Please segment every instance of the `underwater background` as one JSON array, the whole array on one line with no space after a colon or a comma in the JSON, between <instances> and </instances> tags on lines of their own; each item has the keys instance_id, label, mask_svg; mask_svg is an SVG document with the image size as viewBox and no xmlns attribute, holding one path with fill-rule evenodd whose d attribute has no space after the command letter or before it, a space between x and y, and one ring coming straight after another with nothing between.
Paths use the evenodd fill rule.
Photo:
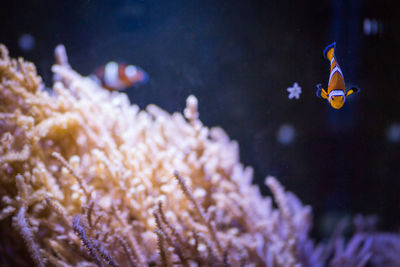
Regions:
<instances>
[{"instance_id":1,"label":"underwater background","mask_svg":"<svg viewBox=\"0 0 400 267\"><path fill-rule=\"evenodd\" d=\"M255 169L255 181L266 194L267 189L263 182L266 175L274 175L306 204L313 208L316 237L323 238L340 218L357 214L377 214L381 230L397 230L400 223L400 110L399 69L400 55L399 13L400 5L397 1L254 1L6 1L0 10L0 42L8 47L12 56L20 56L35 63L46 84L53 82L50 68L54 61L53 50L57 44L63 43L68 51L70 64L79 72L88 75L98 67L111 60L138 65L148 72L149 82L143 86L126 90L132 102L143 108L148 104L153 103L170 112L181 109L188 95L197 95L202 122L209 126L219 125L239 143L241 161ZM336 55L343 72L347 86L357 85L361 92L349 98L342 110L335 110L315 96L316 84L326 86L329 75L329 64L322 54L324 47L333 41L337 42ZM302 87L301 99L288 99L286 88L292 86L295 81Z\"/></svg>"}]
</instances>

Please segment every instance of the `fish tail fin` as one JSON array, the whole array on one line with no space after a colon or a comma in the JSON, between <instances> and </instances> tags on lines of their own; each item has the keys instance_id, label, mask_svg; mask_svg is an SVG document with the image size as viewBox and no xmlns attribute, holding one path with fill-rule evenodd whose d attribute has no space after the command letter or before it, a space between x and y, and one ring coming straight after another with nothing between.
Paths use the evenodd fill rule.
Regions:
<instances>
[{"instance_id":1,"label":"fish tail fin","mask_svg":"<svg viewBox=\"0 0 400 267\"><path fill-rule=\"evenodd\" d=\"M144 84L148 82L149 80L149 76L147 72L142 69L141 70L143 73L143 77L141 83L142 84Z\"/></svg>"},{"instance_id":2,"label":"fish tail fin","mask_svg":"<svg viewBox=\"0 0 400 267\"><path fill-rule=\"evenodd\" d=\"M323 53L324 57L330 61L331 61L332 57L333 57L335 48L336 46L336 42L333 42L333 43L329 45L324 49Z\"/></svg>"},{"instance_id":3,"label":"fish tail fin","mask_svg":"<svg viewBox=\"0 0 400 267\"><path fill-rule=\"evenodd\" d=\"M139 76L140 78L134 83L133 87L136 87L141 86L145 84L149 81L149 76L146 71L145 71L141 68L136 66L136 67L139 71L140 72L140 76Z\"/></svg>"}]
</instances>

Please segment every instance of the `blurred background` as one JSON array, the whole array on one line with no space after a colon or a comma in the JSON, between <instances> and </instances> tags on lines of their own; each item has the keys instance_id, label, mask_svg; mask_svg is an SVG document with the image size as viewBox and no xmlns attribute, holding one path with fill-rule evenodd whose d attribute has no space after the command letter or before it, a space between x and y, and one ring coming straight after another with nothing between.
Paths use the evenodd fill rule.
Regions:
<instances>
[{"instance_id":1,"label":"blurred background","mask_svg":"<svg viewBox=\"0 0 400 267\"><path fill-rule=\"evenodd\" d=\"M169 112L182 111L188 94L195 94L199 101L200 119L208 126L222 126L231 137L239 142L241 161L255 169L255 183L259 184L262 192L268 193L263 181L266 175L274 175L306 204L313 206L315 228L312 235L323 238L340 218L353 216L358 213L378 215L380 230L397 230L400 225L400 79L400 2L395 0L369 1L354 0L288 1L220 1L212 0L194 1L176 0L162 1L94 0L78 1L17 1L3 2L0 11L0 42L8 47L12 56L21 56L35 63L47 86L52 84L51 66L54 62L54 47L60 43L65 44L71 66L84 75L89 75L98 67L111 60L141 66L149 75L149 82L141 87L126 90L132 102L143 108L153 102ZM343 72L347 86L358 86L361 90L359 94L350 96L341 110L333 110L328 104L315 96L316 84L321 83L326 88L329 75L329 63L322 55L323 49L333 41L337 42L336 55ZM287 90L295 81L302 89L301 99L289 99Z\"/></svg>"}]
</instances>

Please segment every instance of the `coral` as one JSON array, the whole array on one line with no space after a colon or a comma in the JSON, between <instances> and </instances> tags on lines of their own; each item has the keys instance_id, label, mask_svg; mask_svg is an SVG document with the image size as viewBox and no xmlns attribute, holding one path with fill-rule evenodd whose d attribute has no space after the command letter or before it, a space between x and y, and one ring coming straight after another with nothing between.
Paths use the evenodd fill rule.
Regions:
<instances>
[{"instance_id":1,"label":"coral","mask_svg":"<svg viewBox=\"0 0 400 267\"><path fill-rule=\"evenodd\" d=\"M309 235L311 224L311 207L303 205L293 193L285 191L282 185L273 177L267 177L266 182L274 197L262 197L257 186L252 185L252 169L239 163L238 144L230 139L221 128L207 128L200 122L196 97L189 96L183 113L169 114L153 104L142 110L131 104L124 93L105 91L88 77L82 77L69 66L63 45L56 48L56 64L52 67L55 82L51 91L45 88L33 65L21 59L11 59L5 47L0 46L0 198L0 263L4 265L71 266L174 266L324 266L328 263L334 266L362 266L372 257L373 239L369 234L357 234L346 243L343 238L337 237L328 244L315 245ZM390 247L392 241L382 235L379 240ZM375 261L385 263L386 258Z\"/></svg>"}]
</instances>

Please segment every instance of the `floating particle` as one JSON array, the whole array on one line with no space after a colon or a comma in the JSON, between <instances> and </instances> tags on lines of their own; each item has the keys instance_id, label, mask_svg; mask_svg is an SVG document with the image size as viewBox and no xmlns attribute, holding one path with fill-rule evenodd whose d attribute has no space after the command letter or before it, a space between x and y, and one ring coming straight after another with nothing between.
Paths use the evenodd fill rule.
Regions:
<instances>
[{"instance_id":1,"label":"floating particle","mask_svg":"<svg viewBox=\"0 0 400 267\"><path fill-rule=\"evenodd\" d=\"M35 45L35 41L34 37L30 34L23 34L19 37L18 41L18 45L21 50L25 52L28 52L34 49Z\"/></svg>"},{"instance_id":2,"label":"floating particle","mask_svg":"<svg viewBox=\"0 0 400 267\"><path fill-rule=\"evenodd\" d=\"M289 92L288 98L290 99L294 98L299 99L301 92L301 87L297 84L299 83L295 82L292 87L287 88L288 94Z\"/></svg>"},{"instance_id":3,"label":"floating particle","mask_svg":"<svg viewBox=\"0 0 400 267\"><path fill-rule=\"evenodd\" d=\"M400 142L400 124L396 123L391 125L386 129L386 138L388 142L392 143L396 143Z\"/></svg>"},{"instance_id":4,"label":"floating particle","mask_svg":"<svg viewBox=\"0 0 400 267\"><path fill-rule=\"evenodd\" d=\"M364 34L368 36L371 35L376 35L382 33L383 29L383 25L382 22L375 19L373 19L365 18L363 22L363 28Z\"/></svg>"},{"instance_id":5,"label":"floating particle","mask_svg":"<svg viewBox=\"0 0 400 267\"><path fill-rule=\"evenodd\" d=\"M277 141L282 144L284 145L288 145L294 141L295 137L295 128L290 124L282 124L278 130L277 135Z\"/></svg>"}]
</instances>

